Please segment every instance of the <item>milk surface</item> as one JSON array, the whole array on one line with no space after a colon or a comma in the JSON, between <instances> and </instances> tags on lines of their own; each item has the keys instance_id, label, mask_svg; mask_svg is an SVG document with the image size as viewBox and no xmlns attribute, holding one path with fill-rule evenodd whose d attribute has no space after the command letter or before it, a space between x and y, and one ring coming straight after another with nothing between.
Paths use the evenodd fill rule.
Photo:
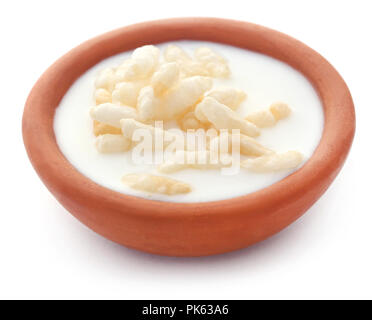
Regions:
<instances>
[{"instance_id":1,"label":"milk surface","mask_svg":"<svg viewBox=\"0 0 372 320\"><path fill-rule=\"evenodd\" d=\"M126 174L138 172L159 175L155 165L136 164L132 162L131 152L114 154L99 154L95 147L92 120L89 115L89 108L95 104L93 97L95 79L99 71L107 67L116 67L124 60L130 57L131 52L125 52L102 61L82 75L70 88L57 108L54 120L54 129L58 145L64 155L78 171L98 184L118 192L154 200L177 202L202 202L222 200L240 196L265 188L291 174L295 170L290 170L273 173L253 173L243 169L236 175L222 175L220 170L200 170L190 169L174 173L167 176L190 184L194 190L187 194L171 196L159 194L150 194L128 188L121 181L121 177ZM288 104L292 110L291 116L278 122L274 127L261 129L261 134L257 139L261 144L278 152L297 150L304 155L304 163L309 159L319 143L322 134L324 118L321 101L311 84L303 75L286 64L270 57L235 47L215 43L195 41L177 41L157 45L162 51L171 43L179 46L192 55L193 50L201 46L207 46L226 58L231 70L231 77L227 79L214 79L214 88L221 86L229 86L244 90L247 94L247 98L236 111L243 116L255 111L268 108L273 102L281 101Z\"/></svg>"}]
</instances>

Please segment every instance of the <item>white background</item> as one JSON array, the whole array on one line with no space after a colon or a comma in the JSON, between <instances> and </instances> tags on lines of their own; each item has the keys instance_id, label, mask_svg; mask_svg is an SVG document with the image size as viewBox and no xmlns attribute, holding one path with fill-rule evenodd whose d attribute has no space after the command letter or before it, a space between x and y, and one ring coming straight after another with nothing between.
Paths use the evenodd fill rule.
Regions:
<instances>
[{"instance_id":1,"label":"white background","mask_svg":"<svg viewBox=\"0 0 372 320\"><path fill-rule=\"evenodd\" d=\"M1 37L0 66L1 197L0 226L0 298L119 298L123 299L204 298L212 299L311 298L372 298L372 228L371 183L372 51L371 40L372 22L370 15L369 1L232 1L160 1L75 1L5 1L1 5L0 33ZM357 132L350 155L342 171L328 191L301 219L279 234L266 241L241 251L207 258L169 258L150 255L124 248L99 236L81 224L64 209L45 188L30 165L24 149L21 134L21 119L24 103L32 86L44 70L65 52L87 39L115 28L141 21L178 16L211 16L239 19L264 25L286 33L304 42L319 52L336 67L348 84L355 102L357 118Z\"/></svg>"}]
</instances>

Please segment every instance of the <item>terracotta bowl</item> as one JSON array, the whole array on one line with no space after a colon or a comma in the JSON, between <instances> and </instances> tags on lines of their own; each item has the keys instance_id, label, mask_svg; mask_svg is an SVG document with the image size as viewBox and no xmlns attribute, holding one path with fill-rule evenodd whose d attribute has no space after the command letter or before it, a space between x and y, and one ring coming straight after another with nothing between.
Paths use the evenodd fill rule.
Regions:
<instances>
[{"instance_id":1,"label":"terracotta bowl","mask_svg":"<svg viewBox=\"0 0 372 320\"><path fill-rule=\"evenodd\" d=\"M342 167L352 143L355 129L355 117L352 99L346 84L334 68L320 55L302 43L286 35L270 29L245 22L210 18L182 18L142 23L115 30L85 42L62 57L47 70L36 83L28 98L23 115L23 136L28 155L36 171L49 190L64 207L83 223L106 238L126 246L151 253L174 256L198 256L218 254L246 247L267 238L283 229L305 213L327 189ZM68 89L81 74L105 58L147 44L153 44L181 39L205 40L231 45L265 54L287 63L307 77L319 94L324 108L325 124L321 140L314 154L303 167L284 179L262 190L243 196L221 201L201 203L172 203L148 200L115 192L97 184L77 171L66 159L57 145L53 128L53 119L56 107Z\"/></svg>"}]
</instances>

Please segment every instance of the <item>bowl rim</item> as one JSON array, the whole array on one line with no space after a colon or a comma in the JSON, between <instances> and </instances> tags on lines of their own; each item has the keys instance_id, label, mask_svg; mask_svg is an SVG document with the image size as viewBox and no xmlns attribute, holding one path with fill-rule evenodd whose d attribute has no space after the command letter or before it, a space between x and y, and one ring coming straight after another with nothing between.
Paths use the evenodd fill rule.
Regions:
<instances>
[{"instance_id":1,"label":"bowl rim","mask_svg":"<svg viewBox=\"0 0 372 320\"><path fill-rule=\"evenodd\" d=\"M344 81L331 64L315 51L299 41L280 32L248 22L216 18L175 18L140 23L114 30L84 42L63 56L47 69L34 86L27 100L23 116L23 139L30 161L49 190L59 199L73 199L83 206L94 199L97 205L128 215L178 219L192 218L203 215L217 215L236 210L253 211L260 213L269 212L268 208L280 206L285 208L290 198L292 202L298 201L304 194L311 193L331 176L333 181L345 160L351 145L355 130L355 116L353 102L349 91ZM231 45L265 54L288 64L303 74L312 84L319 96L323 106L324 122L322 137L314 153L302 167L283 179L269 186L252 193L228 199L206 202L195 202L189 203L152 200L117 192L95 183L72 166L59 149L54 134L53 122L55 110L63 96L78 77L101 60L145 44L154 44L185 39L210 41ZM228 35L240 32L246 36L237 38ZM128 40L121 43L115 42L125 36ZM322 193L326 190L329 184L322 187Z\"/></svg>"}]
</instances>

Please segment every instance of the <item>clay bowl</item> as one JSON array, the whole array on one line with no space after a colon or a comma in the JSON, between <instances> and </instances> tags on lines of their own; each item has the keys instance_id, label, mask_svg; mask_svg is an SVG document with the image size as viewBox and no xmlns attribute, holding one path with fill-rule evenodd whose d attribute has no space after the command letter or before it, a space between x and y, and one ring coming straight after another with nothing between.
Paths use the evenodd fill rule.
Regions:
<instances>
[{"instance_id":1,"label":"clay bowl","mask_svg":"<svg viewBox=\"0 0 372 320\"><path fill-rule=\"evenodd\" d=\"M23 119L23 138L30 160L42 180L50 191L64 207L83 223L106 238L126 246L151 253L174 256L198 256L218 254L246 247L267 238L283 229L307 211L327 189L342 167L351 145L355 129L355 119L353 103L348 88L339 74L323 57L302 43L286 35L273 30L245 22L210 18L182 18L142 23L110 32L85 42L62 57L43 74L30 93L25 107ZM57 146L53 129L53 119L56 107L68 89L80 75L103 59L145 44L153 44L180 39L188 39L214 41L255 51L271 56L288 64L302 73L310 80L322 100L325 117L325 125L321 141L314 154L303 167L284 179L262 190L243 196L221 201L202 203L172 203L148 200L115 192L100 186L78 172L65 158Z\"/></svg>"}]
</instances>

